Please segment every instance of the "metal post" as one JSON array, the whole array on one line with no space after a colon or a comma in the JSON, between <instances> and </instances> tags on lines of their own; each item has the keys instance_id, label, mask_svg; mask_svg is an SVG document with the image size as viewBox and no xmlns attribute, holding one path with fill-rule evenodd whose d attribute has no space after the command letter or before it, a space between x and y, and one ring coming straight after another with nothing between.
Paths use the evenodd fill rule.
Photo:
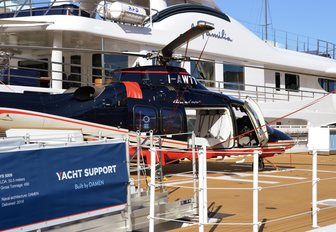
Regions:
<instances>
[{"instance_id":1,"label":"metal post","mask_svg":"<svg viewBox=\"0 0 336 232\"><path fill-rule=\"evenodd\" d=\"M162 164L163 160L162 145L162 139L160 135L159 140L159 174L160 188L162 192L164 188L163 181L163 169Z\"/></svg>"},{"instance_id":2,"label":"metal post","mask_svg":"<svg viewBox=\"0 0 336 232\"><path fill-rule=\"evenodd\" d=\"M259 228L258 213L258 193L259 189L258 182L259 161L259 153L258 151L254 151L253 156L253 232L258 232Z\"/></svg>"},{"instance_id":3,"label":"metal post","mask_svg":"<svg viewBox=\"0 0 336 232\"><path fill-rule=\"evenodd\" d=\"M274 47L277 47L276 34L276 30L274 28Z\"/></svg>"},{"instance_id":4,"label":"metal post","mask_svg":"<svg viewBox=\"0 0 336 232\"><path fill-rule=\"evenodd\" d=\"M195 144L195 134L193 130L192 135L192 159L193 177L193 209L195 213L196 211L198 206L197 203L197 178L196 161Z\"/></svg>"},{"instance_id":5,"label":"metal post","mask_svg":"<svg viewBox=\"0 0 336 232\"><path fill-rule=\"evenodd\" d=\"M207 154L206 147L205 145L202 146L203 152L203 161L202 159L203 165L203 170L204 174L203 176L204 180L203 182L204 196L203 201L204 199L204 206L203 204L204 209L204 213L203 215L204 219L204 223L207 224L208 222L208 210L207 193L207 156L206 158Z\"/></svg>"},{"instance_id":6,"label":"metal post","mask_svg":"<svg viewBox=\"0 0 336 232\"><path fill-rule=\"evenodd\" d=\"M201 149L199 150L198 151L198 157L199 173L199 177L198 175L199 181L199 221L199 232L204 232L204 193L202 192L206 191L203 189L204 185L203 183L204 179L204 170L203 161L204 153L202 149Z\"/></svg>"},{"instance_id":7,"label":"metal post","mask_svg":"<svg viewBox=\"0 0 336 232\"><path fill-rule=\"evenodd\" d=\"M63 35L61 31L55 31L54 34L53 43L53 47L56 50L52 50L51 59L51 87L57 89L62 89L62 84L63 70L62 65L63 59L62 61L63 54L62 50L57 50L58 48L62 48L63 46Z\"/></svg>"},{"instance_id":8,"label":"metal post","mask_svg":"<svg viewBox=\"0 0 336 232\"><path fill-rule=\"evenodd\" d=\"M140 159L141 151L140 153L141 146L140 148L141 140L140 142L141 136L140 138L140 133L141 132L137 131L137 188L138 186L137 193L138 197L142 196L141 195L141 178L140 180L141 176L140 169L141 169L140 164Z\"/></svg>"},{"instance_id":9,"label":"metal post","mask_svg":"<svg viewBox=\"0 0 336 232\"><path fill-rule=\"evenodd\" d=\"M105 55L103 52L101 55L101 66L102 70L101 71L102 85L105 85L106 81L105 70ZM101 38L101 50L103 51L105 50L104 39L105 38Z\"/></svg>"},{"instance_id":10,"label":"metal post","mask_svg":"<svg viewBox=\"0 0 336 232\"><path fill-rule=\"evenodd\" d=\"M297 51L299 51L299 37L297 35Z\"/></svg>"},{"instance_id":11,"label":"metal post","mask_svg":"<svg viewBox=\"0 0 336 232\"><path fill-rule=\"evenodd\" d=\"M317 174L317 151L315 148L312 153L312 226L313 228L317 228L318 226L318 220L317 216L319 208L318 210L317 206L317 185L318 181Z\"/></svg>"},{"instance_id":12,"label":"metal post","mask_svg":"<svg viewBox=\"0 0 336 232\"><path fill-rule=\"evenodd\" d=\"M150 148L151 160L151 171L150 190L150 206L149 225L149 230L150 232L154 232L154 225L155 207L155 179L156 167L155 169L156 163L156 149L157 148L154 147Z\"/></svg>"},{"instance_id":13,"label":"metal post","mask_svg":"<svg viewBox=\"0 0 336 232\"><path fill-rule=\"evenodd\" d=\"M153 28L152 16L153 14L152 10L151 1L149 1L149 10L150 14L149 18L150 22L150 27Z\"/></svg>"},{"instance_id":14,"label":"metal post","mask_svg":"<svg viewBox=\"0 0 336 232\"><path fill-rule=\"evenodd\" d=\"M131 215L132 211L131 200L131 193L130 176L130 164L129 147L129 139L127 136L125 140L126 154L126 160L127 164L128 178L129 182L128 180L127 195L127 231L132 231L132 224Z\"/></svg>"}]
</instances>

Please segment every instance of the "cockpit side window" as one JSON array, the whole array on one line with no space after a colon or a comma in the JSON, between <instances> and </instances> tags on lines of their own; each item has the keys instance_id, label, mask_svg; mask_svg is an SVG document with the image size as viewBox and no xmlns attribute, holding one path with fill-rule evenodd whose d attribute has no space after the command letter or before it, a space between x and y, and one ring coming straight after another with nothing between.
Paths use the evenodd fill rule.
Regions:
<instances>
[{"instance_id":1,"label":"cockpit side window","mask_svg":"<svg viewBox=\"0 0 336 232\"><path fill-rule=\"evenodd\" d=\"M171 108L162 108L161 111L161 118L162 132L165 134L173 134L180 133L184 132L183 127L184 129L183 117L183 113L180 111L182 110Z\"/></svg>"}]
</instances>

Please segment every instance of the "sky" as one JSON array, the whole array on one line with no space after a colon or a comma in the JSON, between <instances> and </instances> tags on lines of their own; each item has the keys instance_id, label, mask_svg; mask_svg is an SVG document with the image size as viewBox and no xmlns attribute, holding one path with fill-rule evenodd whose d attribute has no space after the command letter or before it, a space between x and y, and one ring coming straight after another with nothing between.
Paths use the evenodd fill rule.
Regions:
<instances>
[{"instance_id":1,"label":"sky","mask_svg":"<svg viewBox=\"0 0 336 232\"><path fill-rule=\"evenodd\" d=\"M304 36L317 40L318 39L327 41L332 43L336 43L336 0L268 0L269 18L270 27L279 30L279 34L287 32ZM264 0L215 0L218 5L224 13L234 18L246 26L252 31L261 30L257 25L264 25Z\"/></svg>"}]
</instances>

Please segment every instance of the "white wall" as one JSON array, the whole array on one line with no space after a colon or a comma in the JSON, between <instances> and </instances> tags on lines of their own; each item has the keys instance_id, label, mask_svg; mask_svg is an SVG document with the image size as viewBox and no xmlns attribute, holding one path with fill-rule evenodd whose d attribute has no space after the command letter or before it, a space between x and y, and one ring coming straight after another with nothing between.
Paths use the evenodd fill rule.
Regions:
<instances>
[{"instance_id":1,"label":"white wall","mask_svg":"<svg viewBox=\"0 0 336 232\"><path fill-rule=\"evenodd\" d=\"M255 68L245 67L245 84L248 85L252 85L265 86L265 76L264 71L263 69L259 69Z\"/></svg>"}]
</instances>

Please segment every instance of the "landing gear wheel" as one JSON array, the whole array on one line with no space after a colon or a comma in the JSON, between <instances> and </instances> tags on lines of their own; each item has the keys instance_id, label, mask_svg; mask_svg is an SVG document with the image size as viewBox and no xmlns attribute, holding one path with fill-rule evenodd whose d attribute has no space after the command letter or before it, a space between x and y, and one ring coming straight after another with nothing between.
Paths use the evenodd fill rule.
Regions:
<instances>
[{"instance_id":1,"label":"landing gear wheel","mask_svg":"<svg viewBox=\"0 0 336 232\"><path fill-rule=\"evenodd\" d=\"M264 161L262 157L259 157L258 164L258 170L260 171L264 170L265 166L265 165ZM254 164L253 162L252 167L253 169Z\"/></svg>"},{"instance_id":2,"label":"landing gear wheel","mask_svg":"<svg viewBox=\"0 0 336 232\"><path fill-rule=\"evenodd\" d=\"M259 171L260 171L264 170L265 166L265 165L264 161L262 157L259 157L259 163L258 161L259 167Z\"/></svg>"}]
</instances>

